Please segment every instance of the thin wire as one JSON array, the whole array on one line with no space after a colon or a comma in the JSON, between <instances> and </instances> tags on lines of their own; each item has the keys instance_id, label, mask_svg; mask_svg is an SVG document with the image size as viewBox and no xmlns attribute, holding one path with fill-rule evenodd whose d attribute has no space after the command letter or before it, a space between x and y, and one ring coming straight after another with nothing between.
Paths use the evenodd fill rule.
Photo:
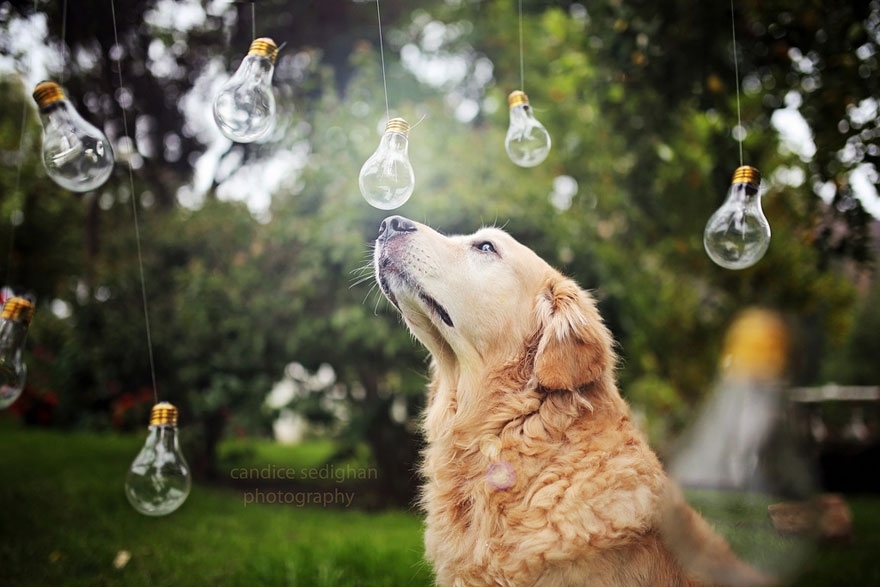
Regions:
<instances>
[{"instance_id":1,"label":"thin wire","mask_svg":"<svg viewBox=\"0 0 880 587\"><path fill-rule=\"evenodd\" d=\"M128 165L130 189L139 268L143 310L144 315L149 361L155 403L158 403L158 392L152 342L151 329L149 317L144 268L141 245L141 241L134 185L132 165ZM114 41L118 50L119 46L116 17L115 4L114 0L110 0L113 23ZM126 112L126 106L120 104L122 108L122 115L124 136L128 138L128 126ZM117 60L118 75L120 92L123 88L122 69L121 63Z\"/></svg>"},{"instance_id":2,"label":"thin wire","mask_svg":"<svg viewBox=\"0 0 880 587\"><path fill-rule=\"evenodd\" d=\"M411 132L418 126L427 118L427 114L423 114L419 119L417 122L410 126L409 132L410 131Z\"/></svg>"},{"instance_id":3,"label":"thin wire","mask_svg":"<svg viewBox=\"0 0 880 587\"><path fill-rule=\"evenodd\" d=\"M518 5L519 48L520 72L520 77L521 81L520 86L521 91L525 92L524 79L524 59L523 36L523 21L522 0L519 0Z\"/></svg>"},{"instance_id":4,"label":"thin wire","mask_svg":"<svg viewBox=\"0 0 880 587\"><path fill-rule=\"evenodd\" d=\"M21 127L18 146L18 159L13 194L18 194L20 189L22 170L24 159L24 141L26 129L27 115L27 105L25 99L22 102ZM10 219L10 234L6 275L4 285L9 285L12 271L16 226L16 219L17 215L15 211Z\"/></svg>"},{"instance_id":5,"label":"thin wire","mask_svg":"<svg viewBox=\"0 0 880 587\"><path fill-rule=\"evenodd\" d=\"M253 0L251 2L252 31L252 39L257 39L256 34L255 11L255 6L256 2Z\"/></svg>"},{"instance_id":6,"label":"thin wire","mask_svg":"<svg viewBox=\"0 0 880 587\"><path fill-rule=\"evenodd\" d=\"M66 63L66 37L67 15L67 0L64 0L62 6L62 22L61 43L62 65L61 72L59 76L60 85L63 87L65 81Z\"/></svg>"},{"instance_id":7,"label":"thin wire","mask_svg":"<svg viewBox=\"0 0 880 587\"><path fill-rule=\"evenodd\" d=\"M12 194L17 195L20 189L22 171L24 159L24 141L26 129L27 113L27 105L25 100L22 100L22 107L20 123L20 132L17 151L17 162L14 186ZM17 224L16 220L20 211L13 212L10 218L10 233L8 246L7 265L5 278L3 283L4 287L9 286L12 272L12 268L14 257L14 248Z\"/></svg>"},{"instance_id":8,"label":"thin wire","mask_svg":"<svg viewBox=\"0 0 880 587\"><path fill-rule=\"evenodd\" d=\"M12 194L17 195L20 189L22 172L24 160L24 142L26 130L27 116L27 101L23 98L22 105L20 123L20 131L17 152L17 160L16 173L14 187ZM15 219L17 215L14 212L10 219L10 233L8 249L6 275L3 283L3 287L8 287L11 279L16 231L16 224ZM38 0L34 0L34 11L36 14L38 7Z\"/></svg>"},{"instance_id":9,"label":"thin wire","mask_svg":"<svg viewBox=\"0 0 880 587\"><path fill-rule=\"evenodd\" d=\"M390 112L385 65L384 48L379 0L376 0L377 16L381 62L383 83L385 97L386 113L386 119L390 119Z\"/></svg>"},{"instance_id":10,"label":"thin wire","mask_svg":"<svg viewBox=\"0 0 880 587\"><path fill-rule=\"evenodd\" d=\"M740 166L744 166L743 149L743 132L741 112L740 89L740 85L738 65L738 55L736 41L735 17L733 0L730 1L731 14L732 36L733 53L734 61L736 84L737 124L737 131L736 138L739 144L739 150Z\"/></svg>"}]
</instances>

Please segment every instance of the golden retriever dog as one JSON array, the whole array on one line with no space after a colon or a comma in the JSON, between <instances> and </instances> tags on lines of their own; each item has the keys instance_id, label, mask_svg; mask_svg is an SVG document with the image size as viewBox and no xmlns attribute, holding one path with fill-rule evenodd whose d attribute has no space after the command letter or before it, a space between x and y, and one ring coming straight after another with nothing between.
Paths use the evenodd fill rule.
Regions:
<instances>
[{"instance_id":1,"label":"golden retriever dog","mask_svg":"<svg viewBox=\"0 0 880 587\"><path fill-rule=\"evenodd\" d=\"M484 228L469 236L445 236L424 225L399 216L384 219L374 249L374 270L382 291L431 354L431 379L423 426L427 442L421 469L425 480L421 500L426 513L425 548L440 587L494 586L513 587L552 586L633 587L637 586L770 585L770 580L737 559L704 519L688 507L630 417L630 410L616 388L614 343L591 296L501 229Z\"/></svg>"}]
</instances>

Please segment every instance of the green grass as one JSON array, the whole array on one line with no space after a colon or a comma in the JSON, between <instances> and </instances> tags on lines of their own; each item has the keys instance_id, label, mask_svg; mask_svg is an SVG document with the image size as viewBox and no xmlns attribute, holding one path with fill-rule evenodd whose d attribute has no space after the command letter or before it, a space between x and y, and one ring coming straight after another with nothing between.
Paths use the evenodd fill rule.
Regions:
<instances>
[{"instance_id":1,"label":"green grass","mask_svg":"<svg viewBox=\"0 0 880 587\"><path fill-rule=\"evenodd\" d=\"M143 438L81 433L72 435L51 431L16 428L4 423L0 428L0 505L0 586L24 586L197 586L201 585L248 586L431 586L432 574L423 559L421 519L405 510L370 514L353 509L285 506L245 506L241 492L195 485L186 503L168 517L152 518L137 514L126 501L122 488L125 473L140 448ZM315 467L324 453L320 447L308 449L303 461L291 460L287 450L282 463L298 467ZM122 569L114 568L113 561L120 551L129 551L131 559ZM262 466L268 461L254 460Z\"/></svg>"},{"instance_id":2,"label":"green grass","mask_svg":"<svg viewBox=\"0 0 880 587\"><path fill-rule=\"evenodd\" d=\"M0 586L222 586L395 587L432 585L432 574L423 560L421 519L409 511L368 512L338 506L334 508L259 505L245 506L242 491L196 485L186 503L176 512L160 519L138 515L126 501L122 489L125 472L141 446L142 438L88 433L67 434L56 431L25 429L0 421ZM880 497L850 497L855 523L855 540L850 546L824 547L809 558L804 575L794 584L798 587L853 586L880 587ZM270 442L235 440L221 447L224 467L278 465L301 470L319 468L334 451L331 442L312 442L295 447L281 447ZM737 522L738 540L761 540L746 521ZM121 550L132 556L123 569L114 568L114 559ZM353 461L358 467L370 466L360 455Z\"/></svg>"},{"instance_id":3,"label":"green grass","mask_svg":"<svg viewBox=\"0 0 880 587\"><path fill-rule=\"evenodd\" d=\"M788 579L793 587L826 587L832 585L842 587L880 587L880 499L876 496L850 496L846 498L853 514L853 541L849 544L832 545L803 537L779 535L773 528L767 510L769 505L780 500L756 494L695 490L686 492L688 502L707 519L720 534L724 536L737 554L752 565Z\"/></svg>"}]
</instances>

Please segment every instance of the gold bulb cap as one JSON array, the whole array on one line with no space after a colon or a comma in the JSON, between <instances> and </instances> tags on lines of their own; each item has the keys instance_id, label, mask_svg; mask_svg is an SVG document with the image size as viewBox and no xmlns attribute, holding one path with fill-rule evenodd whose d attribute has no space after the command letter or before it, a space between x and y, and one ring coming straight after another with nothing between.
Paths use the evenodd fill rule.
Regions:
<instances>
[{"instance_id":1,"label":"gold bulb cap","mask_svg":"<svg viewBox=\"0 0 880 587\"><path fill-rule=\"evenodd\" d=\"M253 40L248 51L248 55L255 55L267 58L274 65L278 50L276 43L270 38L264 37Z\"/></svg>"},{"instance_id":2,"label":"gold bulb cap","mask_svg":"<svg viewBox=\"0 0 880 587\"><path fill-rule=\"evenodd\" d=\"M38 106L41 110L59 101L67 99L61 88L57 83L49 81L44 81L37 84L32 95Z\"/></svg>"},{"instance_id":3,"label":"gold bulb cap","mask_svg":"<svg viewBox=\"0 0 880 587\"><path fill-rule=\"evenodd\" d=\"M150 426L176 426L178 418L178 411L176 407L167 402L160 402L153 406L150 418Z\"/></svg>"},{"instance_id":4,"label":"gold bulb cap","mask_svg":"<svg viewBox=\"0 0 880 587\"><path fill-rule=\"evenodd\" d=\"M4 304L0 318L20 322L29 325L33 316L35 307L32 301L22 297L11 297Z\"/></svg>"},{"instance_id":5,"label":"gold bulb cap","mask_svg":"<svg viewBox=\"0 0 880 587\"><path fill-rule=\"evenodd\" d=\"M405 137L408 137L408 133L410 129L410 126L408 122L402 118L392 118L386 123L385 134L392 133L397 133L401 134Z\"/></svg>"},{"instance_id":6,"label":"gold bulb cap","mask_svg":"<svg viewBox=\"0 0 880 587\"><path fill-rule=\"evenodd\" d=\"M509 107L512 108L516 106L529 104L529 98L523 91L519 90L515 90L509 94L508 99Z\"/></svg>"},{"instance_id":7,"label":"gold bulb cap","mask_svg":"<svg viewBox=\"0 0 880 587\"><path fill-rule=\"evenodd\" d=\"M788 329L783 319L775 312L759 308L749 308L739 314L726 332L722 357L722 367L726 372L761 380L778 380L784 373L788 360Z\"/></svg>"},{"instance_id":8,"label":"gold bulb cap","mask_svg":"<svg viewBox=\"0 0 880 587\"><path fill-rule=\"evenodd\" d=\"M761 175L759 169L749 166L740 166L734 172L731 184L743 183L754 187L756 190L759 186L761 181Z\"/></svg>"}]
</instances>

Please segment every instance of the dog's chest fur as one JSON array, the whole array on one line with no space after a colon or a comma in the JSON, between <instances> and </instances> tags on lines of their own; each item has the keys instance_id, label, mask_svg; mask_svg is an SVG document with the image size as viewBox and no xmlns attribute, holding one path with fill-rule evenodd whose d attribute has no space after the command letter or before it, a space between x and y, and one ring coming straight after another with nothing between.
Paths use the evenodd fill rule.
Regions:
<instances>
[{"instance_id":1,"label":"dog's chest fur","mask_svg":"<svg viewBox=\"0 0 880 587\"><path fill-rule=\"evenodd\" d=\"M466 585L506 585L514 575L518 584L534 584L555 563L564 564L583 557L584 552L601 553L627 543L652 528L658 488L663 479L659 463L629 419L628 407L616 395L592 403L572 401L572 394L553 394L526 384L517 390L499 389L496 395L484 398L483 408L469 417L456 411L455 390L434 383L425 420L425 432L429 442L425 452L423 502L427 513L426 550L441 584L446 576L464 579ZM516 473L512 487L497 489L485 476L490 466L503 460ZM488 455L480 451L480 440L488 435L500 440L500 452Z\"/></svg>"}]
</instances>

